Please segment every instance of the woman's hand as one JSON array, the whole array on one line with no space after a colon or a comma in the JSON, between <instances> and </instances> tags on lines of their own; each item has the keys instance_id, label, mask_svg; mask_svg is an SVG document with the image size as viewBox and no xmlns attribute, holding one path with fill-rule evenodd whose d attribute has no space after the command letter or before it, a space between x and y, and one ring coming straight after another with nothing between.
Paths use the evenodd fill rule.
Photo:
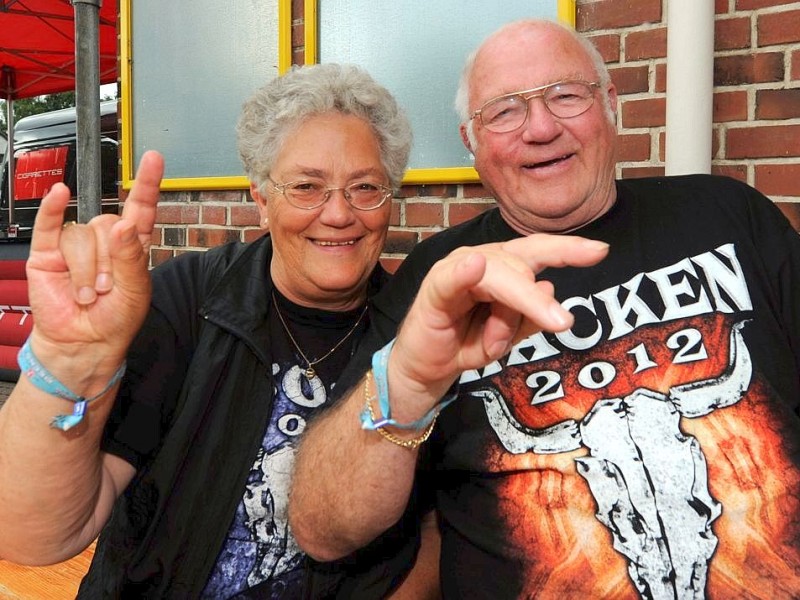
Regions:
<instances>
[{"instance_id":1,"label":"woman's hand","mask_svg":"<svg viewBox=\"0 0 800 600\"><path fill-rule=\"evenodd\" d=\"M70 197L68 187L57 183L43 199L35 221L27 270L30 304L35 319L31 342L36 355L58 378L60 362L80 357L73 367L97 368L110 376L124 359L128 347L142 323L149 308L151 285L148 269L149 252L163 168L163 159L157 152L147 152L141 160L134 185L125 203L121 216L106 214L95 217L87 224L63 223L63 214ZM66 373L64 381L75 378Z\"/></svg>"}]
</instances>

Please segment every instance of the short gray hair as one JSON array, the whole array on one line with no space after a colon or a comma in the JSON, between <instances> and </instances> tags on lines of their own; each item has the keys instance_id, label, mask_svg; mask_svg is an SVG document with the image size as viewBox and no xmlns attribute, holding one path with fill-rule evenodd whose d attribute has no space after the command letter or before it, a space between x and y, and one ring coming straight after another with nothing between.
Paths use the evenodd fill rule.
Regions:
<instances>
[{"instance_id":1,"label":"short gray hair","mask_svg":"<svg viewBox=\"0 0 800 600\"><path fill-rule=\"evenodd\" d=\"M366 71L354 65L328 63L315 65L295 67L256 90L243 105L237 128L239 154L248 177L261 191L287 137L310 117L333 111L362 118L370 125L379 143L382 164L393 188L399 188L406 168L412 143L411 126L404 112L389 91L374 80Z\"/></svg>"},{"instance_id":2,"label":"short gray hair","mask_svg":"<svg viewBox=\"0 0 800 600\"><path fill-rule=\"evenodd\" d=\"M503 34L504 30L522 25L543 26L562 30L567 33L580 44L591 60L600 85L600 90L603 95L605 112L610 122L614 121L614 107L612 107L606 89L611 80L606 63L597 49L591 41L571 28L556 22L543 19L525 19L508 23L493 33L468 55L464 64L455 98L454 105L459 117L460 121L466 125L468 137L474 148L476 144L473 132L473 125L469 108L469 84L478 54L486 42Z\"/></svg>"}]
</instances>

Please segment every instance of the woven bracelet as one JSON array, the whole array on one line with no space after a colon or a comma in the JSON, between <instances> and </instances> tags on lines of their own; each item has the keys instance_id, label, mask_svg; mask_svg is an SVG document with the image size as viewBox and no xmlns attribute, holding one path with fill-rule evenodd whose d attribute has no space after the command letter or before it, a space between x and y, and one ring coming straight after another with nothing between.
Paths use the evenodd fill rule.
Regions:
<instances>
[{"instance_id":1,"label":"woven bracelet","mask_svg":"<svg viewBox=\"0 0 800 600\"><path fill-rule=\"evenodd\" d=\"M451 391L435 406L419 419L410 423L400 423L391 417L388 388L388 359L395 341L394 339L385 346L373 354L372 361L372 371L375 381L377 396L381 417L376 420L371 407L370 398L365 388L366 406L360 417L363 430L377 430L390 425L399 429L421 431L430 427L443 409L458 397L458 386L451 387Z\"/></svg>"},{"instance_id":2,"label":"woven bracelet","mask_svg":"<svg viewBox=\"0 0 800 600\"><path fill-rule=\"evenodd\" d=\"M88 404L106 394L122 377L126 368L125 361L114 374L109 382L103 390L89 399L75 394L54 377L38 360L31 349L29 339L27 339L21 348L17 357L21 371L36 388L48 394L70 401L74 403L73 413L69 415L57 415L51 420L50 427L67 431L81 422Z\"/></svg>"}]
</instances>

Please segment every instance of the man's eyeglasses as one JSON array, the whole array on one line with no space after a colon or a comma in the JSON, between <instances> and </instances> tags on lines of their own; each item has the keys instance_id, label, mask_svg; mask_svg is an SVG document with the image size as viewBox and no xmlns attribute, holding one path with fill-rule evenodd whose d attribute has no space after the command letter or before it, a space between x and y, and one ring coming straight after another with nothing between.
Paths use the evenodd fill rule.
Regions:
<instances>
[{"instance_id":1,"label":"man's eyeglasses","mask_svg":"<svg viewBox=\"0 0 800 600\"><path fill-rule=\"evenodd\" d=\"M328 200L333 192L342 191L347 202L355 209L366 211L376 209L383 205L392 194L391 188L378 184L364 181L356 182L341 188L334 188L326 187L323 183L309 180L303 181L296 181L280 184L268 178L273 187L281 193L293 207L305 210L312 210L321 206Z\"/></svg>"},{"instance_id":2,"label":"man's eyeglasses","mask_svg":"<svg viewBox=\"0 0 800 600\"><path fill-rule=\"evenodd\" d=\"M571 118L581 115L589 109L594 101L594 88L600 87L598 82L562 81L526 90L507 94L491 99L471 115L471 119L479 117L481 125L489 131L500 133L510 132L522 126L526 121L529 111L529 100L540 97L551 114L559 118Z\"/></svg>"}]
</instances>

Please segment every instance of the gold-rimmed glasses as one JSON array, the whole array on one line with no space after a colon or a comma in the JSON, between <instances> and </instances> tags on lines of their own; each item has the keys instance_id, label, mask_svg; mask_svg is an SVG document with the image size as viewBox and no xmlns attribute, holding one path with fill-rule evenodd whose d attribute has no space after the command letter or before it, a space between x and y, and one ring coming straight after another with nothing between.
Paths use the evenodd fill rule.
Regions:
<instances>
[{"instance_id":1,"label":"gold-rimmed glasses","mask_svg":"<svg viewBox=\"0 0 800 600\"><path fill-rule=\"evenodd\" d=\"M365 211L377 209L392 195L392 189L383 185L367 181L358 181L343 187L327 187L322 181L306 180L300 180L280 184L268 177L273 187L283 195L292 206L305 210L312 210L321 206L328 200L333 192L342 191L347 202L355 209Z\"/></svg>"},{"instance_id":2,"label":"gold-rimmed glasses","mask_svg":"<svg viewBox=\"0 0 800 600\"><path fill-rule=\"evenodd\" d=\"M519 128L525 123L529 112L529 100L541 97L545 106L552 115L559 118L572 118L585 113L594 103L594 89L599 87L599 83L574 80L561 81L530 89L502 95L488 101L471 115L471 119L478 117L482 126L488 130L497 133L509 132Z\"/></svg>"}]
</instances>

